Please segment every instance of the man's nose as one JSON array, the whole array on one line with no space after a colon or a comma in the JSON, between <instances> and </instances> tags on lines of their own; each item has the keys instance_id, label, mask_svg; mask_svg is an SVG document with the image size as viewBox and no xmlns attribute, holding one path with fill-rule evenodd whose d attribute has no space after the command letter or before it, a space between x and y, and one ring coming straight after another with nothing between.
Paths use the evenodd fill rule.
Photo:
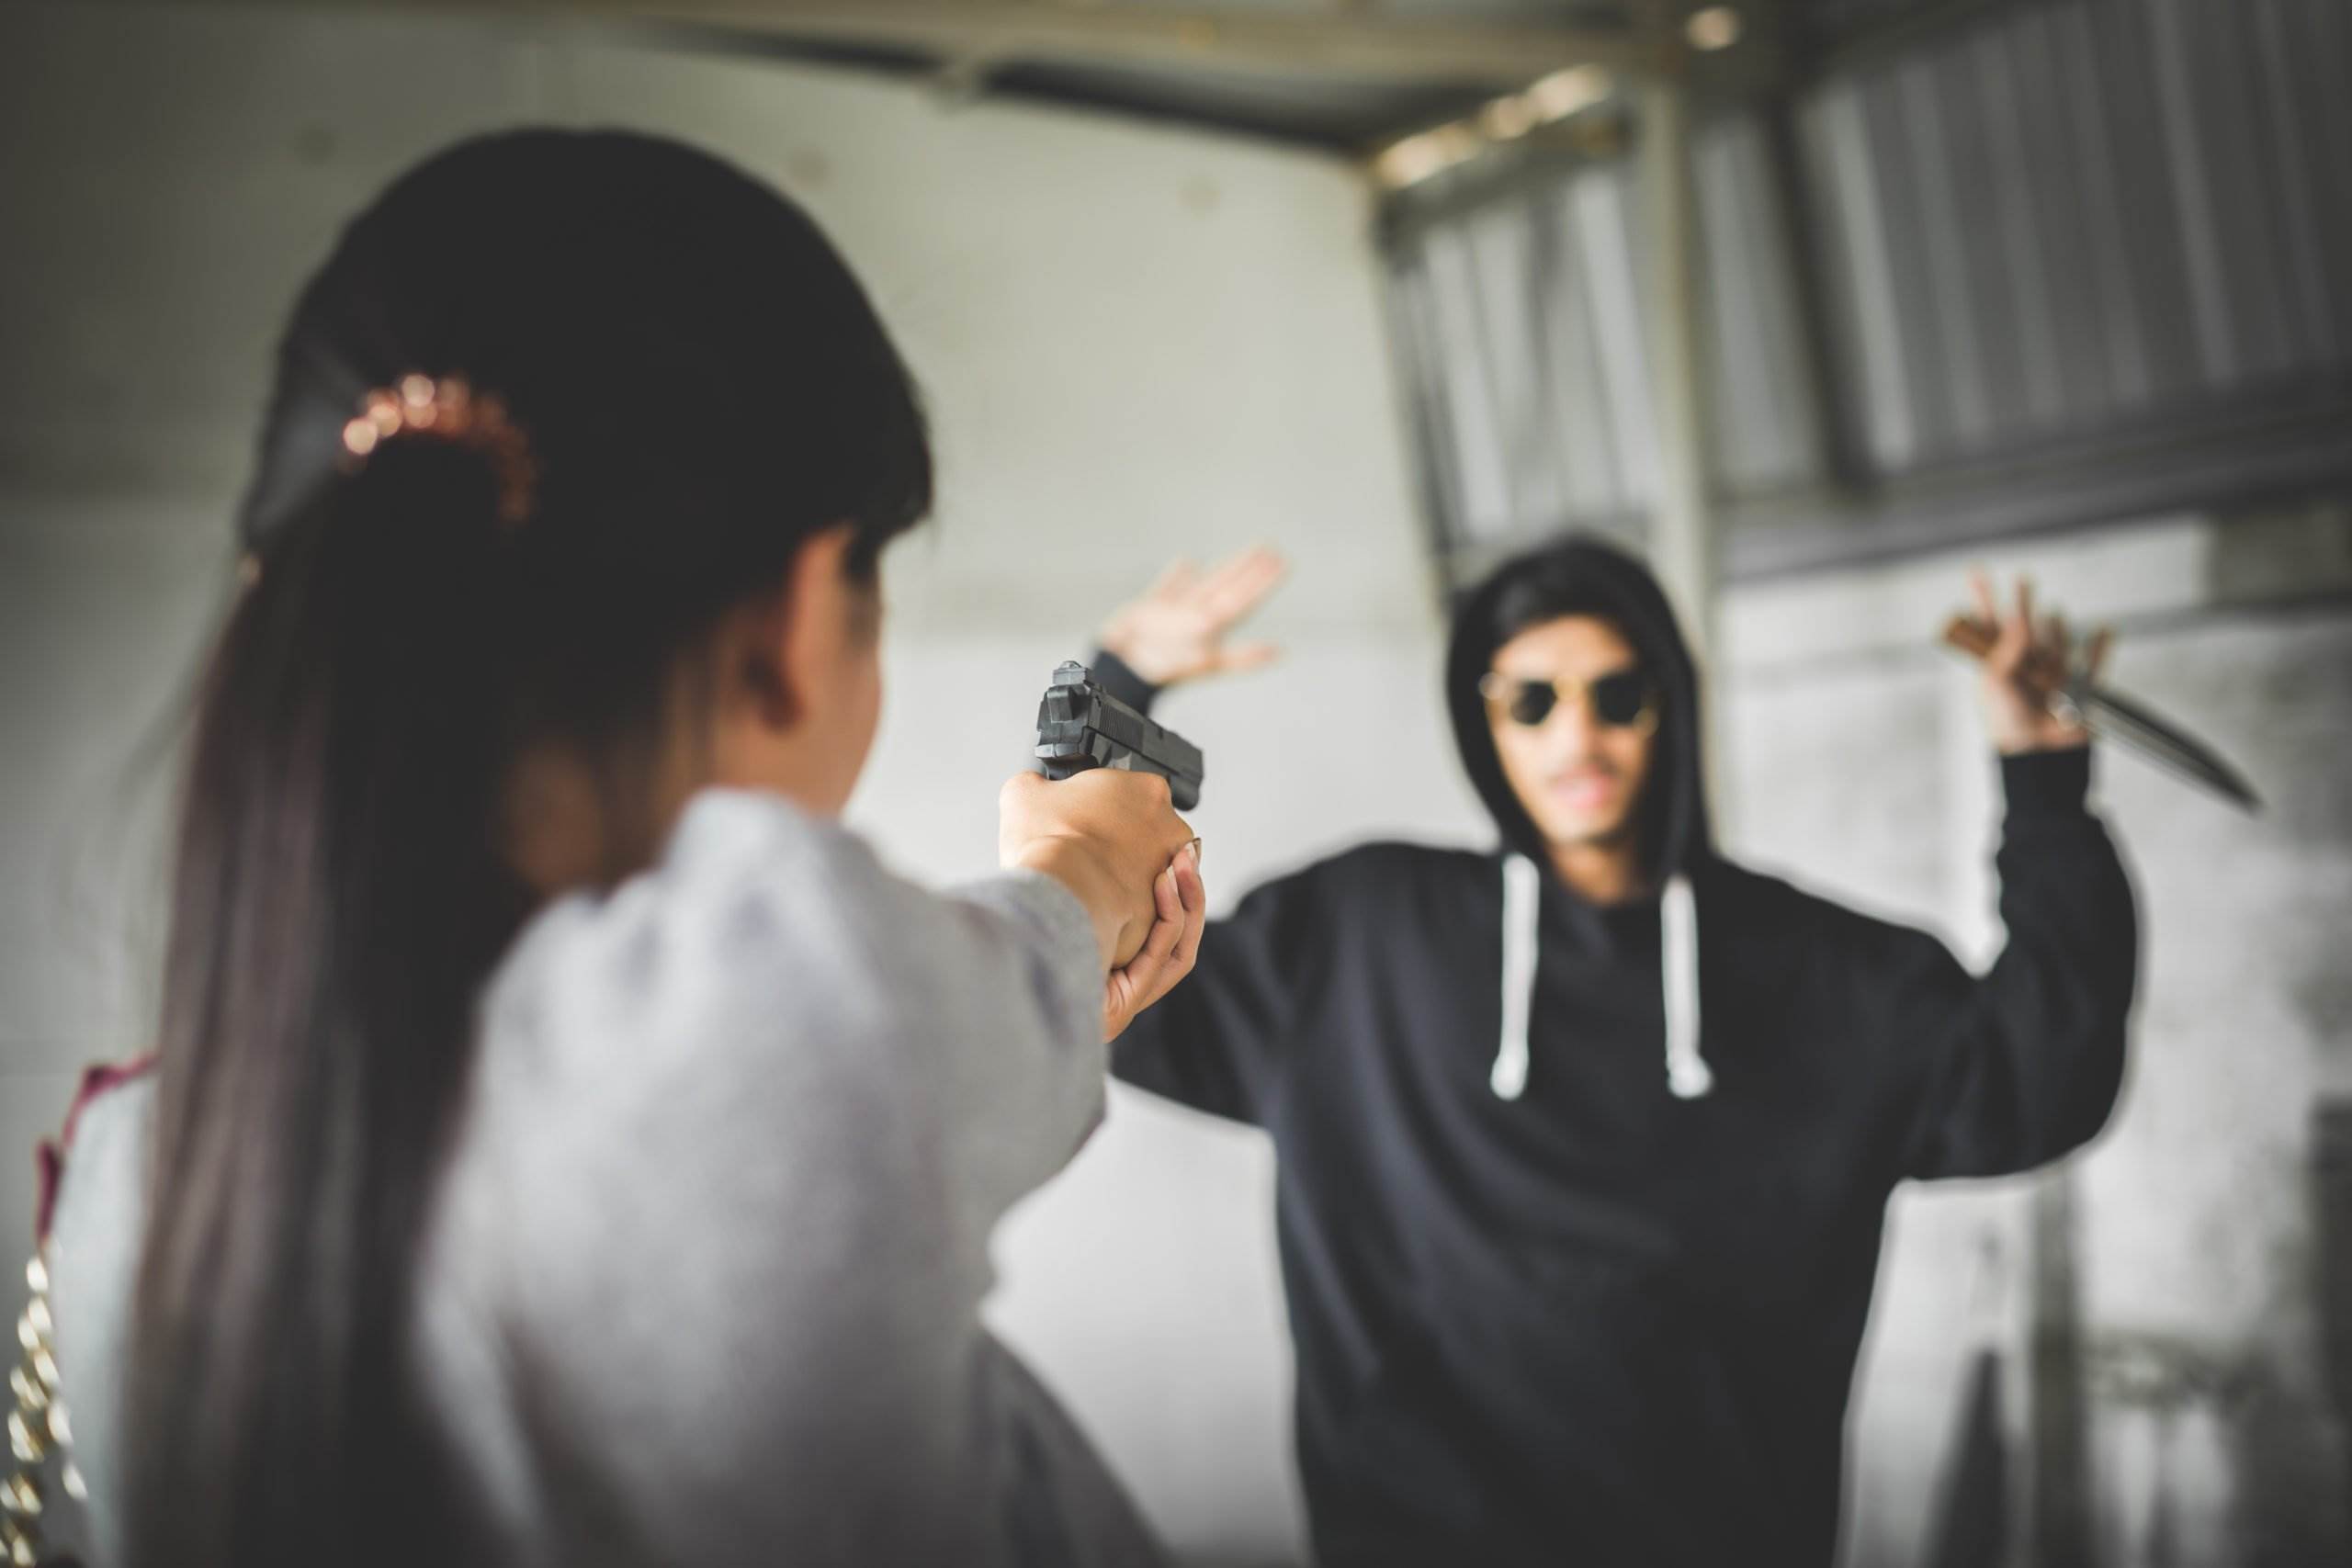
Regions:
<instances>
[{"instance_id":1,"label":"man's nose","mask_svg":"<svg viewBox=\"0 0 2352 1568\"><path fill-rule=\"evenodd\" d=\"M1548 749L1565 759L1573 760L1589 754L1594 744L1597 729L1588 698L1581 692L1563 695L1556 703L1544 726L1544 734Z\"/></svg>"}]
</instances>

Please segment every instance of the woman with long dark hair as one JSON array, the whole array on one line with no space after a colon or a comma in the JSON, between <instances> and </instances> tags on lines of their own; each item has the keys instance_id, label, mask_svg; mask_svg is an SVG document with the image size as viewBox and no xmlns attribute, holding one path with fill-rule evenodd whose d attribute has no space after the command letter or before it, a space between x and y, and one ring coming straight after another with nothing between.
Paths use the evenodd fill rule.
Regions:
<instances>
[{"instance_id":1,"label":"woman with long dark hair","mask_svg":"<svg viewBox=\"0 0 2352 1568\"><path fill-rule=\"evenodd\" d=\"M916 389L857 283L804 213L729 166L676 144L630 135L525 132L467 143L405 175L351 225L294 311L242 529L246 581L203 676L189 754L157 1063L82 1110L46 1251L62 1395L102 1560L111 1564L1148 1562L1152 1551L1125 1501L1067 1420L978 1324L994 1220L1069 1158L1100 1113L1104 1040L1189 969L1204 906L1194 853L1159 780L1125 773L1012 782L1002 795L1004 878L945 897L895 880L834 820L868 752L879 698L877 558L930 508L933 466Z\"/></svg>"}]
</instances>

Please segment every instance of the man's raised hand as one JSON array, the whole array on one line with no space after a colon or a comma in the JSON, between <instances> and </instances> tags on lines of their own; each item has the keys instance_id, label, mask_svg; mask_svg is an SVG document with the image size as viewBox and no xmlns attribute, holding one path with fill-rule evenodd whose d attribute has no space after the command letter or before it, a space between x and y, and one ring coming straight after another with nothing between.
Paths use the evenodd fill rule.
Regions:
<instances>
[{"instance_id":1,"label":"man's raised hand","mask_svg":"<svg viewBox=\"0 0 2352 1568\"><path fill-rule=\"evenodd\" d=\"M1983 660L1983 691L1988 723L1996 748L2006 754L2078 747L2090 738L2070 704L2052 703L2077 671L2077 649L2064 617L2052 613L2037 618L2031 581L2020 576L2017 583L2013 608L2004 612L1990 579L1982 570L1971 574L1979 626L1994 633ZM2080 672L2089 680L2098 678L2113 639L2108 630L2096 631L2080 650Z\"/></svg>"},{"instance_id":2,"label":"man's raised hand","mask_svg":"<svg viewBox=\"0 0 2352 1568\"><path fill-rule=\"evenodd\" d=\"M1101 631L1101 646L1153 685L1169 686L1203 677L1259 668L1277 657L1278 649L1263 641L1227 647L1227 636L1273 592L1288 570L1284 558L1270 547L1259 547L1242 552L1203 574L1187 559L1172 563L1142 596L1115 612Z\"/></svg>"}]
</instances>

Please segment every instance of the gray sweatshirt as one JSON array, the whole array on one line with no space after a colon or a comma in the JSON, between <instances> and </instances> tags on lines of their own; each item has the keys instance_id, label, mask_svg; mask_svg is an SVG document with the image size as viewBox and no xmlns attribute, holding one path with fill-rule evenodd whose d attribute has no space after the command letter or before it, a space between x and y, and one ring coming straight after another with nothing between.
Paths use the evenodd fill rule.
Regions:
<instances>
[{"instance_id":1,"label":"gray sweatshirt","mask_svg":"<svg viewBox=\"0 0 2352 1568\"><path fill-rule=\"evenodd\" d=\"M767 796L711 791L692 803L660 864L605 897L565 898L528 926L487 990L470 1097L423 1258L415 1333L447 1428L515 1564L1150 1564L1159 1559L1128 1502L1066 1416L981 1324L991 1231L1009 1205L1059 1170L1100 1118L1104 1075L1096 949L1085 911L1057 883L1016 874L944 897L893 877L854 835ZM87 1107L68 1158L51 1247L57 1348L101 1565L119 1539L119 1419L125 1329L140 1235L152 1090L142 1080Z\"/></svg>"}]
</instances>

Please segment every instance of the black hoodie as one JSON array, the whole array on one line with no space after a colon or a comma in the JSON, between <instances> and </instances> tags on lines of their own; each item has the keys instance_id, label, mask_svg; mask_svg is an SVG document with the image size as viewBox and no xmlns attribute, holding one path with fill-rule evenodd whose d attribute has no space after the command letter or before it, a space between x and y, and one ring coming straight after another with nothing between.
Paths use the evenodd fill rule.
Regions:
<instances>
[{"instance_id":1,"label":"black hoodie","mask_svg":"<svg viewBox=\"0 0 2352 1568\"><path fill-rule=\"evenodd\" d=\"M1611 547L1580 539L1514 566L1571 570L1660 680L1668 699L1645 807L1655 886L1690 889L1679 942L1673 896L1602 908L1579 899L1544 866L1534 828L1504 783L1476 683L1494 650L1494 584L1462 606L1447 665L1447 694L1467 768L1500 827L1505 848L1487 854L1384 842L1356 849L1259 888L1207 932L1195 974L1131 1026L1114 1050L1118 1077L1203 1111L1264 1127L1277 1148L1277 1228L1297 1362L1296 1438L1317 1555L1323 1563L1828 1564L1837 1540L1844 1412L1878 1259L1885 1200L1900 1180L2020 1172L2083 1144L2105 1122L2119 1087L2136 943L2132 894L2109 837L2086 808L2086 750L2006 759L2007 821L1998 863L2008 946L1980 979L1929 935L1864 916L1716 856L1706 827L1693 667L1663 598L1644 569ZM1681 1007L1703 1067L1669 1076L1668 1015ZM1696 986L1668 984L1696 911ZM1097 673L1144 702L1152 692L1111 660ZM1518 881L1520 933L1508 934L1506 884Z\"/></svg>"}]
</instances>

